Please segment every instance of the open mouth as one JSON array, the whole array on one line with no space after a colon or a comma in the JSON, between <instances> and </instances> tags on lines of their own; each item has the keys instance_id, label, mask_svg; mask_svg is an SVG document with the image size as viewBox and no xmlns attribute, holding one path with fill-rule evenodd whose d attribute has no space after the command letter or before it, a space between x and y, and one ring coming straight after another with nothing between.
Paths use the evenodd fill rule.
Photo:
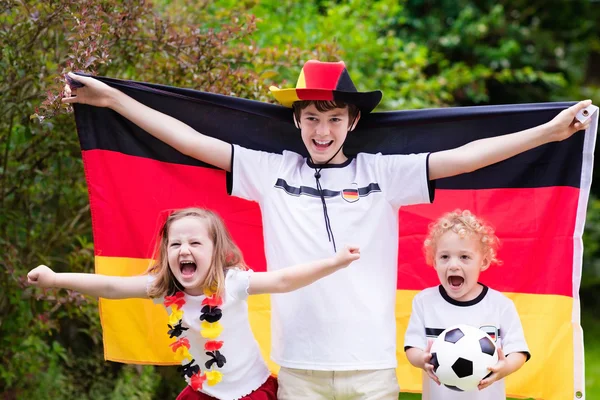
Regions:
<instances>
[{"instance_id":1,"label":"open mouth","mask_svg":"<svg viewBox=\"0 0 600 400\"><path fill-rule=\"evenodd\" d=\"M312 141L315 146L318 150L322 150L326 149L331 146L331 145L333 142L333 140L327 141L325 141L313 139Z\"/></svg>"},{"instance_id":2,"label":"open mouth","mask_svg":"<svg viewBox=\"0 0 600 400\"><path fill-rule=\"evenodd\" d=\"M450 276L449 275L448 280L449 287L456 290L461 288L464 282L464 278L460 276Z\"/></svg>"},{"instance_id":3,"label":"open mouth","mask_svg":"<svg viewBox=\"0 0 600 400\"><path fill-rule=\"evenodd\" d=\"M193 276L195 272L197 267L195 263L192 261L181 261L180 264L180 271L182 275L184 278L188 278Z\"/></svg>"}]
</instances>

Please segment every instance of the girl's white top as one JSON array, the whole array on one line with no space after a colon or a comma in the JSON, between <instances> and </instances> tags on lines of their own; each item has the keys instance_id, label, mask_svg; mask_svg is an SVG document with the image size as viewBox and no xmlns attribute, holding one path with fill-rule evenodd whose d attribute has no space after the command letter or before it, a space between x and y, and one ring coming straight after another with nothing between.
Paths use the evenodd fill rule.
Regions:
<instances>
[{"instance_id":1,"label":"girl's white top","mask_svg":"<svg viewBox=\"0 0 600 400\"><path fill-rule=\"evenodd\" d=\"M259 347L254 337L249 323L247 302L250 270L228 269L225 280L225 292L221 308L223 317L219 320L224 330L216 340L223 341L223 345L220 351L226 358L226 362L223 368L217 369L223 373L223 380L214 386L204 383L202 392L219 399L228 400L235 400L247 395L261 386L269 378L270 373L260 353ZM204 345L207 340L201 336L200 331L202 302L206 296L192 296L185 293L185 303L183 307L183 326L189 328L181 337L187 337L190 343L189 351L195 360L194 365L199 365L202 372L207 371L204 364L211 358L205 354ZM155 298L153 302L163 304L165 298ZM154 280L154 276L149 275L148 285ZM165 320L165 336L169 329ZM171 312L170 306L166 311ZM210 369L216 369L215 365ZM189 378L185 377L188 383Z\"/></svg>"}]
</instances>

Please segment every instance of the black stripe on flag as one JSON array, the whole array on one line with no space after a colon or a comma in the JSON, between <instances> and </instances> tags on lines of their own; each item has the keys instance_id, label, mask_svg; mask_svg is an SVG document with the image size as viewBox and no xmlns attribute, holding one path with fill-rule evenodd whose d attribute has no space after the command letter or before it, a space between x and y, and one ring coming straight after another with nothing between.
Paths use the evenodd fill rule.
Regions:
<instances>
[{"instance_id":1,"label":"black stripe on flag","mask_svg":"<svg viewBox=\"0 0 600 400\"><path fill-rule=\"evenodd\" d=\"M360 151L368 153L403 154L437 151L454 148L474 140L523 130L546 122L572 103L544 103L538 104L467 107L375 113L363 116L356 130L349 134L345 144L345 153L351 157ZM299 132L292 122L292 110L277 105L186 89L98 77L103 81L149 106L184 122L200 132L247 148L276 153L288 150L307 156ZM580 181L584 135L580 133L563 142L546 144L505 161L468 174L439 180L436 187L442 189L531 188L555 186L579 187ZM156 139L110 109L75 104L75 111L82 150L108 150L170 163L214 168L209 165L182 154Z\"/></svg>"}]
</instances>

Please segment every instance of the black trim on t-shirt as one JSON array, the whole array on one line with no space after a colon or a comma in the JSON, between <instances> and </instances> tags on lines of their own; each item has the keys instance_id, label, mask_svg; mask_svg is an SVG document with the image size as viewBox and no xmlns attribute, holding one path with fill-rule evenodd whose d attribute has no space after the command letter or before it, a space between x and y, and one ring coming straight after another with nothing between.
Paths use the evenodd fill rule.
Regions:
<instances>
[{"instance_id":1,"label":"black trim on t-shirt","mask_svg":"<svg viewBox=\"0 0 600 400\"><path fill-rule=\"evenodd\" d=\"M436 180L430 180L429 167L429 158L431 154L432 153L428 153L426 159L426 173L428 189L429 197L429 203L433 203L435 196Z\"/></svg>"},{"instance_id":2,"label":"black trim on t-shirt","mask_svg":"<svg viewBox=\"0 0 600 400\"><path fill-rule=\"evenodd\" d=\"M525 362L529 361L531 357L531 354L527 351L518 351L514 353L520 353L526 355L526 360ZM507 353L509 354L505 354L505 358L506 357L510 354L513 354L511 353Z\"/></svg>"},{"instance_id":3,"label":"black trim on t-shirt","mask_svg":"<svg viewBox=\"0 0 600 400\"><path fill-rule=\"evenodd\" d=\"M439 328L429 328L425 327L425 335L428 337L435 337L437 338L444 330L445 329Z\"/></svg>"},{"instance_id":4,"label":"black trim on t-shirt","mask_svg":"<svg viewBox=\"0 0 600 400\"><path fill-rule=\"evenodd\" d=\"M425 333L426 337L432 338L436 338L447 328L433 328L425 327ZM501 331L499 328L497 334L498 337L502 337ZM484 326L480 327L478 328L480 329Z\"/></svg>"},{"instance_id":5,"label":"black trim on t-shirt","mask_svg":"<svg viewBox=\"0 0 600 400\"><path fill-rule=\"evenodd\" d=\"M329 164L331 163L323 164L316 164L307 158L306 161L307 165L311 168L325 169L332 168L343 168L349 165L351 162L353 158L347 158L347 160L342 163L338 164Z\"/></svg>"},{"instance_id":6,"label":"black trim on t-shirt","mask_svg":"<svg viewBox=\"0 0 600 400\"><path fill-rule=\"evenodd\" d=\"M482 301L488 292L488 287L482 283L478 282L483 288L482 292L474 299L467 301L460 301L453 299L449 296L441 284L438 286L440 294L443 298L445 300L449 303L456 306L465 307L472 306L477 304Z\"/></svg>"},{"instance_id":7,"label":"black trim on t-shirt","mask_svg":"<svg viewBox=\"0 0 600 400\"><path fill-rule=\"evenodd\" d=\"M290 185L282 178L278 178L274 186L276 188L284 190L288 194L294 196L300 196L305 195L313 197L320 197L319 189L307 186L301 186L297 187ZM345 191L353 191L360 197L364 197L374 192L380 192L381 190L377 183L369 183L367 186L355 189L345 189L341 191L337 191L326 189L321 189L324 198L331 198L339 196Z\"/></svg>"},{"instance_id":8,"label":"black trim on t-shirt","mask_svg":"<svg viewBox=\"0 0 600 400\"><path fill-rule=\"evenodd\" d=\"M230 171L226 171L226 189L228 194L232 196L233 186L233 178L234 154L234 150L235 148L233 144L231 144L231 154L230 167Z\"/></svg>"}]
</instances>

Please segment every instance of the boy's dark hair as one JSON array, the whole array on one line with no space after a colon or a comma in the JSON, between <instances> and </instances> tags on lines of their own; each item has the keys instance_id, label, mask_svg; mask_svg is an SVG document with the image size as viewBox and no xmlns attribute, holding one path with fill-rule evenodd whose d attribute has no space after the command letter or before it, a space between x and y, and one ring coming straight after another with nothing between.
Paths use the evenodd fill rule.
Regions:
<instances>
[{"instance_id":1,"label":"boy's dark hair","mask_svg":"<svg viewBox=\"0 0 600 400\"><path fill-rule=\"evenodd\" d=\"M356 105L334 100L329 101L327 100L301 100L293 103L293 110L296 120L300 122L301 111L313 103L319 112L324 112L332 110L338 108L348 108L349 119L349 123L353 124L359 112L359 109Z\"/></svg>"}]
</instances>

